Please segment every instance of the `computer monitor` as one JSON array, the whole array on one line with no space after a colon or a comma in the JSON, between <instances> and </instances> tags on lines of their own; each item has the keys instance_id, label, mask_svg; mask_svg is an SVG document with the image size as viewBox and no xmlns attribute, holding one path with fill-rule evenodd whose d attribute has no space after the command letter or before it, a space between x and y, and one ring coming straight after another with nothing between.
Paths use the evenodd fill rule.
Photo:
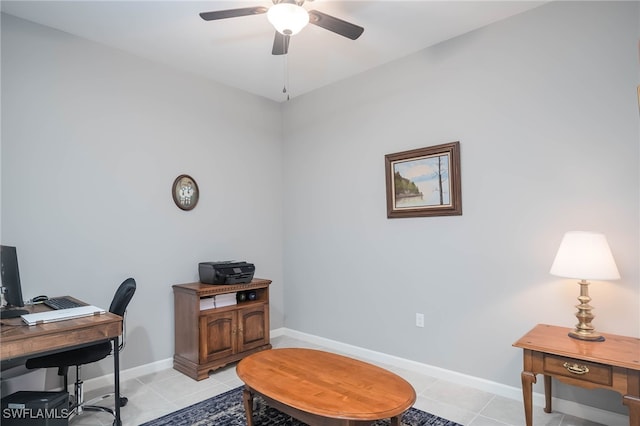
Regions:
<instances>
[{"instance_id":1,"label":"computer monitor","mask_svg":"<svg viewBox=\"0 0 640 426\"><path fill-rule=\"evenodd\" d=\"M19 274L16 247L0 245L0 270L1 280L7 307L0 312L0 318L10 318L20 316L29 312L25 310L15 309L8 309L6 308L23 307L24 305Z\"/></svg>"}]
</instances>

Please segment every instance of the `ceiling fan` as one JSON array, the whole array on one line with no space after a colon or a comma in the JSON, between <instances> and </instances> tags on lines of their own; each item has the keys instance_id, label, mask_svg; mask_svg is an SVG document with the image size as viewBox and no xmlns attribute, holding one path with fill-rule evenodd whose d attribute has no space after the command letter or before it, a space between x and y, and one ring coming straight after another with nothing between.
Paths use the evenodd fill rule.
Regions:
<instances>
[{"instance_id":1,"label":"ceiling fan","mask_svg":"<svg viewBox=\"0 0 640 426\"><path fill-rule=\"evenodd\" d=\"M272 55L282 55L288 53L290 37L297 33L309 23L328 30L355 41L363 32L364 28L315 10L308 11L302 7L305 0L272 0L274 5L270 7L259 6L208 12L203 12L199 14L201 18L207 21L254 15L266 13L269 20L276 30L272 51Z\"/></svg>"}]
</instances>

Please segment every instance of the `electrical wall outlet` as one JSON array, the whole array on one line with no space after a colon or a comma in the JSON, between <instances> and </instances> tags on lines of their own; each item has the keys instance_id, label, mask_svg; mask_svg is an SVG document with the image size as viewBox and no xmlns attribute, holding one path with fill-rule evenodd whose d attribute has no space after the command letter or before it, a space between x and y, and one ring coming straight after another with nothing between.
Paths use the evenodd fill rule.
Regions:
<instances>
[{"instance_id":1,"label":"electrical wall outlet","mask_svg":"<svg viewBox=\"0 0 640 426\"><path fill-rule=\"evenodd\" d=\"M419 327L424 327L424 314L420 313L416 313L416 326Z\"/></svg>"}]
</instances>

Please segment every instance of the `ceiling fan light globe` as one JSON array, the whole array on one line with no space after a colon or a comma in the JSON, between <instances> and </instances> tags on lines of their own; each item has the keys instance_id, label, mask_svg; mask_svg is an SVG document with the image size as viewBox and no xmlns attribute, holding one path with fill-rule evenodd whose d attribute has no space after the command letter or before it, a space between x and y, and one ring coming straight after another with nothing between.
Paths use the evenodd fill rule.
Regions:
<instances>
[{"instance_id":1,"label":"ceiling fan light globe","mask_svg":"<svg viewBox=\"0 0 640 426\"><path fill-rule=\"evenodd\" d=\"M304 28L309 23L309 14L304 8L295 4L287 3L280 3L271 7L268 12L267 15L269 21L275 28L279 32L284 35L292 35L296 34Z\"/></svg>"}]
</instances>

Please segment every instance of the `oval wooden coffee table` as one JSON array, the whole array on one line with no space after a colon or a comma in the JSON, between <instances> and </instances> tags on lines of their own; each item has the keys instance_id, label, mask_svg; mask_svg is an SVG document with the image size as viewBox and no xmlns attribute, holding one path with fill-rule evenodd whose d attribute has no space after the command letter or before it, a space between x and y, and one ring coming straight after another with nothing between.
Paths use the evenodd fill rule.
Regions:
<instances>
[{"instance_id":1,"label":"oval wooden coffee table","mask_svg":"<svg viewBox=\"0 0 640 426\"><path fill-rule=\"evenodd\" d=\"M381 419L390 418L392 426L399 426L402 414L412 406L416 398L415 390L406 380L391 372L376 366L357 360L336 354L317 350L297 348L283 348L263 351L250 355L239 362L236 373L245 384L243 397L248 426L253 426L253 395L260 395L268 405L310 425L367 425Z\"/></svg>"}]
</instances>

